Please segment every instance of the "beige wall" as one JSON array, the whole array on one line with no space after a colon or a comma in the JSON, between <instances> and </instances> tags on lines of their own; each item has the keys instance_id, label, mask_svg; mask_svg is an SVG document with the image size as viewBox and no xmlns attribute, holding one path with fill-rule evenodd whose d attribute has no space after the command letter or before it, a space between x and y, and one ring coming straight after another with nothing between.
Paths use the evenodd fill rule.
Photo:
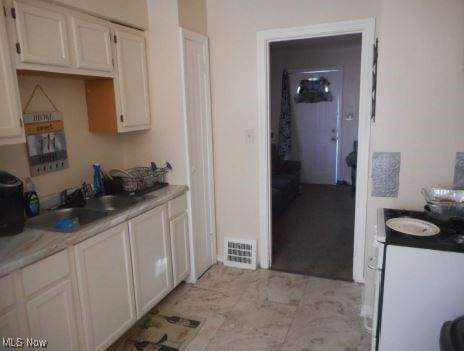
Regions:
<instances>
[{"instance_id":1,"label":"beige wall","mask_svg":"<svg viewBox=\"0 0 464 351\"><path fill-rule=\"evenodd\" d=\"M168 0L149 0L148 65L149 73L152 128L148 131L137 133L130 133L125 136L125 155L128 166L140 165L154 161L161 166L167 159L175 169L167 175L169 182L177 184L187 184L186 151L186 144L183 111L182 84L180 49L180 38L178 22L178 9L176 1Z\"/></svg>"},{"instance_id":2,"label":"beige wall","mask_svg":"<svg viewBox=\"0 0 464 351\"><path fill-rule=\"evenodd\" d=\"M429 185L451 186L455 153L464 150L464 75L462 67L464 60L464 2L460 0L410 0L406 1L394 0L311 1L301 0L278 1L254 0L208 0L208 28L210 40L213 111L218 240L218 252L222 253L222 239L224 235L258 239L259 233L258 176L258 144L245 144L244 130L258 128L257 104L256 31L264 29L310 25L317 23L376 17L380 48L377 121L372 127L371 151L402 151L399 198L395 199L368 198L367 256L370 252L376 208L382 206L406 207L420 209L424 204L419 192L421 187ZM367 292L367 301L371 301L371 291Z\"/></svg>"},{"instance_id":3,"label":"beige wall","mask_svg":"<svg viewBox=\"0 0 464 351\"><path fill-rule=\"evenodd\" d=\"M65 188L78 185L83 181L92 181L92 163L96 161L101 163L103 168L107 169L124 167L123 150L123 140L121 136L108 134L94 134L89 132L88 127L87 111L84 86L84 81L79 79L34 77L19 77L19 86L23 107L36 84L40 84L63 114L64 127L68 150L69 168L33 178L40 196L47 195L59 192ZM26 146L25 144L6 146L0 146L0 169L10 172L23 179L30 176ZM27 112L50 110L50 104L40 93L32 101Z\"/></svg>"},{"instance_id":4,"label":"beige wall","mask_svg":"<svg viewBox=\"0 0 464 351\"><path fill-rule=\"evenodd\" d=\"M207 15L206 0L178 0L178 10L179 26L193 31L202 34L207 35Z\"/></svg>"},{"instance_id":5,"label":"beige wall","mask_svg":"<svg viewBox=\"0 0 464 351\"><path fill-rule=\"evenodd\" d=\"M215 159L216 215L218 238L218 254L222 255L222 240L225 235L234 237L253 238L258 239L259 227L258 179L259 175L258 143L250 144L245 143L245 130L254 129L257 137L258 126L257 83L257 48L256 31L264 29L298 26L376 16L380 2L368 0L358 0L348 1L340 0L327 2L300 0L279 1L259 0L238 0L234 1L222 0L208 0L208 31L210 39L213 131Z\"/></svg>"},{"instance_id":6,"label":"beige wall","mask_svg":"<svg viewBox=\"0 0 464 351\"><path fill-rule=\"evenodd\" d=\"M270 75L271 97L271 130L275 136L272 142L277 143L278 139L281 102L282 74L283 70L303 69L304 70L337 66L342 68L343 81L341 115L340 141L341 147L339 180L344 180L351 184L351 168L346 164L345 159L348 154L353 151L353 142L357 140L358 124L359 97L361 51L361 35L351 35L332 38L301 40L286 44L278 43L272 45L270 57L271 67ZM294 135L300 135L300 139L296 138L292 150L292 159L298 159L298 150L304 143L305 130ZM355 117L351 120L345 118L350 114ZM305 160L300 160L304 164Z\"/></svg>"},{"instance_id":7,"label":"beige wall","mask_svg":"<svg viewBox=\"0 0 464 351\"><path fill-rule=\"evenodd\" d=\"M433 185L449 187L453 185L453 177L455 153L464 150L464 57L464 2L459 0L435 1L431 0L390 1L384 0L382 4L381 18L378 24L378 33L380 44L377 119L372 128L371 151L401 151L400 191L398 199L369 198L367 230L373 229L376 217L375 212L378 207L408 208L421 210L425 204L420 192L421 187ZM366 257L372 253L371 243L372 233L368 232ZM371 271L367 270L369 282L373 279ZM372 291L367 292L367 301L372 297Z\"/></svg>"}]
</instances>

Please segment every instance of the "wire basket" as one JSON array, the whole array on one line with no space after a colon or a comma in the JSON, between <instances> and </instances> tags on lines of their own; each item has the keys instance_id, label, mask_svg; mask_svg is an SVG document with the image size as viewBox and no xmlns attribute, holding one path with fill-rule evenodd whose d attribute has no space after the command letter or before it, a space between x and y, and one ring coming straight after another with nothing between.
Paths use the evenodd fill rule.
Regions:
<instances>
[{"instance_id":1,"label":"wire basket","mask_svg":"<svg viewBox=\"0 0 464 351\"><path fill-rule=\"evenodd\" d=\"M148 167L135 167L125 171L126 175L118 175L117 178L121 179L122 187L123 191L133 193L141 192L146 189L154 187L156 184L165 183L165 181L167 170L163 169L158 169L154 170Z\"/></svg>"}]
</instances>

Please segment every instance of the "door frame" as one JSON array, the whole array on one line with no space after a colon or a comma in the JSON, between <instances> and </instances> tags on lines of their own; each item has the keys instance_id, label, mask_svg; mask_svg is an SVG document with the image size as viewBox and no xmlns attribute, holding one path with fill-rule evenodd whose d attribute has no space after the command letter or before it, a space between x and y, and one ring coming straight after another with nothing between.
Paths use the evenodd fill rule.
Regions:
<instances>
[{"instance_id":1,"label":"door frame","mask_svg":"<svg viewBox=\"0 0 464 351\"><path fill-rule=\"evenodd\" d=\"M335 184L340 180L339 178L341 171L341 152L342 136L341 132L342 124L342 117L343 113L342 109L343 101L343 87L344 69L342 65L330 65L332 66L321 67L290 69L287 70L289 75L303 73L315 73L319 71L322 72L339 72L341 79L341 83L338 101L337 118L337 126L338 130L337 135L336 156L335 163Z\"/></svg>"},{"instance_id":2,"label":"door frame","mask_svg":"<svg viewBox=\"0 0 464 351\"><path fill-rule=\"evenodd\" d=\"M375 18L320 24L310 26L272 29L257 32L258 108L259 130L259 202L260 236L259 259L261 268L269 269L272 261L272 219L270 173L270 70L269 49L272 42L360 33L362 37L360 90L358 138L358 153L355 207L355 222L353 260L353 281L358 282L365 282L365 252L368 185L369 155L370 149L372 69L373 65L373 49L375 38Z\"/></svg>"},{"instance_id":3,"label":"door frame","mask_svg":"<svg viewBox=\"0 0 464 351\"><path fill-rule=\"evenodd\" d=\"M184 130L186 141L185 145L187 185L191 190L191 179L192 169L190 161L188 122L186 92L184 48L184 39L198 41L206 45L205 53L206 65L206 79L207 81L205 94L207 99L205 107L207 117L205 123L205 134L207 141L208 150L206 160L207 164L208 184L209 192L207 200L210 204L209 213L209 236L211 255L211 266L217 262L216 227L215 215L214 174L212 130L211 103L209 61L209 42L207 36L179 27L181 66L181 73L182 86ZM196 283L198 277L195 259L194 238L192 214L192 203L191 192L187 191L188 211L189 218L188 222L189 234L190 264L190 274L187 280L190 283Z\"/></svg>"}]
</instances>

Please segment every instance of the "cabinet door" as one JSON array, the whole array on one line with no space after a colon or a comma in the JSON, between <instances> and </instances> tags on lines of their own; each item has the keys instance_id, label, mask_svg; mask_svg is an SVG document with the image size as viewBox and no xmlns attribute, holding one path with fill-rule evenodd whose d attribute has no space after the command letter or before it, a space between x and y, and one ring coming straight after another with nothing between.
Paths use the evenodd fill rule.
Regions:
<instances>
[{"instance_id":1,"label":"cabinet door","mask_svg":"<svg viewBox=\"0 0 464 351\"><path fill-rule=\"evenodd\" d=\"M85 339L89 350L102 350L106 348L128 329L136 321L133 294L133 283L127 223L123 223L78 244L75 247L79 290L83 319Z\"/></svg>"},{"instance_id":2,"label":"cabinet door","mask_svg":"<svg viewBox=\"0 0 464 351\"><path fill-rule=\"evenodd\" d=\"M1 315L0 316L0 336L4 337L5 338L15 338L20 336L19 325L16 309L13 309Z\"/></svg>"},{"instance_id":3,"label":"cabinet door","mask_svg":"<svg viewBox=\"0 0 464 351\"><path fill-rule=\"evenodd\" d=\"M121 115L119 121L120 131L127 131L143 129L148 129L150 122L150 115L147 72L146 53L145 37L143 32L120 26L115 26L119 92Z\"/></svg>"},{"instance_id":4,"label":"cabinet door","mask_svg":"<svg viewBox=\"0 0 464 351\"><path fill-rule=\"evenodd\" d=\"M45 339L49 342L47 349L54 350L79 350L77 330L77 320L75 308L73 301L73 292L71 283L68 279L46 290L42 293L27 302L27 310L31 336L40 339Z\"/></svg>"},{"instance_id":5,"label":"cabinet door","mask_svg":"<svg viewBox=\"0 0 464 351\"><path fill-rule=\"evenodd\" d=\"M188 276L190 272L189 250L188 237L188 216L186 211L184 213L175 218L170 221L170 229L172 253L172 261L174 286L176 286Z\"/></svg>"},{"instance_id":6,"label":"cabinet door","mask_svg":"<svg viewBox=\"0 0 464 351\"><path fill-rule=\"evenodd\" d=\"M140 317L156 304L170 291L172 286L170 269L171 265L171 255L167 214L167 207L165 205L156 208L137 217L129 221L130 240L134 275L134 280L137 312L137 316Z\"/></svg>"},{"instance_id":7,"label":"cabinet door","mask_svg":"<svg viewBox=\"0 0 464 351\"><path fill-rule=\"evenodd\" d=\"M20 61L28 63L33 63L68 67L72 65L69 54L68 35L66 21L66 16L54 7L43 5L34 6L18 1L14 1L14 6L16 14L16 26L18 38L18 42L20 46Z\"/></svg>"},{"instance_id":8,"label":"cabinet door","mask_svg":"<svg viewBox=\"0 0 464 351\"><path fill-rule=\"evenodd\" d=\"M80 17L73 16L71 20L74 43L74 49L77 68L90 69L94 70L109 71L113 70L110 26L108 22L94 18Z\"/></svg>"},{"instance_id":9,"label":"cabinet door","mask_svg":"<svg viewBox=\"0 0 464 351\"><path fill-rule=\"evenodd\" d=\"M18 83L15 70L11 61L5 20L5 16L0 16L0 139L0 145L5 144L22 142L24 141L23 132L21 125L21 111L19 98Z\"/></svg>"}]
</instances>

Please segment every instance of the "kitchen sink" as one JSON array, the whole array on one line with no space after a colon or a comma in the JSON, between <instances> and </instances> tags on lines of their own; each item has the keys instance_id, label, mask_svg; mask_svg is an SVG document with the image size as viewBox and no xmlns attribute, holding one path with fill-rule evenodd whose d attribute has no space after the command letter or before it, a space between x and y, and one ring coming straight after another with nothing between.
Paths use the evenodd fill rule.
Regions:
<instances>
[{"instance_id":1,"label":"kitchen sink","mask_svg":"<svg viewBox=\"0 0 464 351\"><path fill-rule=\"evenodd\" d=\"M111 212L125 209L143 200L143 197L131 196L126 196L122 195L118 196L112 195L107 195L101 197L89 199L86 204L85 208L101 211L107 211Z\"/></svg>"},{"instance_id":2,"label":"kitchen sink","mask_svg":"<svg viewBox=\"0 0 464 351\"><path fill-rule=\"evenodd\" d=\"M27 225L33 228L37 228L46 230L62 232L72 232L87 224L91 223L108 215L107 212L86 208L67 208L50 211L28 220ZM62 229L56 227L57 222L62 221L72 221L75 225L71 228Z\"/></svg>"},{"instance_id":3,"label":"kitchen sink","mask_svg":"<svg viewBox=\"0 0 464 351\"><path fill-rule=\"evenodd\" d=\"M53 210L32 218L28 220L27 224L29 227L60 232L73 232L85 225L89 224L110 214L117 211L121 211L145 199L139 196L109 195L100 197L89 199L84 207L76 207ZM59 220L62 225L61 227L56 227Z\"/></svg>"}]
</instances>

